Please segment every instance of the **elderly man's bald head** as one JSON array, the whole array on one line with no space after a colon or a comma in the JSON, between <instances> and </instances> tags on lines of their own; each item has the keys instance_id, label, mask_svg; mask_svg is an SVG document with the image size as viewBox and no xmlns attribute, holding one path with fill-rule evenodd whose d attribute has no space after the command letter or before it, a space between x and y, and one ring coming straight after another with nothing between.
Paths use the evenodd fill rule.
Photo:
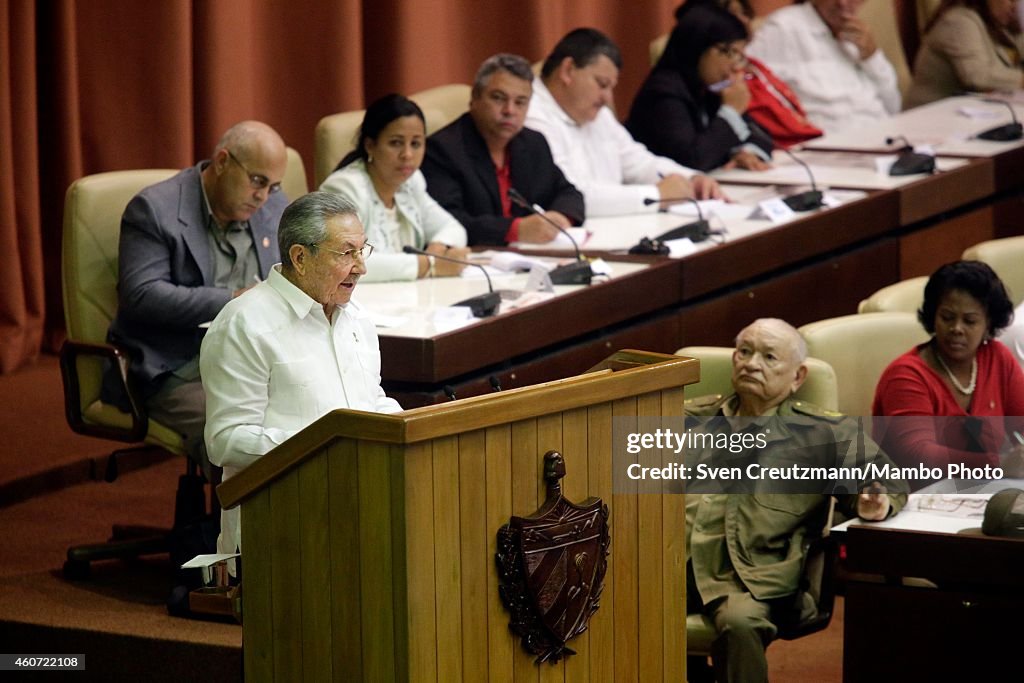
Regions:
<instances>
[{"instance_id":1,"label":"elderly man's bald head","mask_svg":"<svg viewBox=\"0 0 1024 683\"><path fill-rule=\"evenodd\" d=\"M736 349L733 354L733 387L739 397L742 414L762 415L796 392L806 377L806 367L804 363L807 356L806 344L799 332L790 324L780 319L765 318L757 320L742 330L736 338Z\"/></svg>"}]
</instances>

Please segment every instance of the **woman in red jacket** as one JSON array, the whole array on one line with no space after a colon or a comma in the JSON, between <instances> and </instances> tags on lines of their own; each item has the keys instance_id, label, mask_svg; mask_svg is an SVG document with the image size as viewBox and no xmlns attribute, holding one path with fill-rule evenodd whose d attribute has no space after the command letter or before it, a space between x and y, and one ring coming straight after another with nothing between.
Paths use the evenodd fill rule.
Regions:
<instances>
[{"instance_id":1,"label":"woman in red jacket","mask_svg":"<svg viewBox=\"0 0 1024 683\"><path fill-rule=\"evenodd\" d=\"M747 55L747 85L752 97L746 113L769 134L777 146L786 148L820 136L823 132L807 119L799 100L786 83L777 77L762 62ZM755 15L748 0L718 0L721 5L746 24L748 33L753 34L751 23Z\"/></svg>"}]
</instances>

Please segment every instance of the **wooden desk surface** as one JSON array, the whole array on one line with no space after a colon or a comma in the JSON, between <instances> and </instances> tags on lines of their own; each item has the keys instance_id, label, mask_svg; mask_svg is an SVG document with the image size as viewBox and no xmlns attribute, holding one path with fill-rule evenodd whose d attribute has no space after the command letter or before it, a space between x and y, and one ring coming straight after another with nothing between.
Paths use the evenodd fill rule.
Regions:
<instances>
[{"instance_id":1,"label":"wooden desk surface","mask_svg":"<svg viewBox=\"0 0 1024 683\"><path fill-rule=\"evenodd\" d=\"M846 565L851 571L901 577L923 577L938 583L952 583L960 585L1010 586L1024 587L1024 539L999 538L981 534L980 529L955 534L885 528L868 525L853 525L846 530Z\"/></svg>"},{"instance_id":2,"label":"wooden desk surface","mask_svg":"<svg viewBox=\"0 0 1024 683\"><path fill-rule=\"evenodd\" d=\"M713 228L724 222L727 231L725 243L704 242L682 259L622 255L643 236L654 237L693 218L667 213L589 220L595 231L584 250L587 254L650 263L652 267L608 283L582 289L538 305L446 333L406 337L381 330L384 381L418 395L408 406L442 399L441 384L459 385L459 397L489 391L488 376L503 373L502 387L552 379L584 370L587 362L624 346L665 352L689 344L728 344L737 330L757 316L780 316L797 325L823 318L855 312L857 302L883 286L907 277L930 273L937 265L958 258L963 249L979 241L1021 233L1024 204L1017 195L1024 186L1024 142L990 143L969 137L996 124L1005 107L970 98L956 98L899 114L869 130L826 136L806 146L831 153L805 152L809 158L832 159L841 150L879 154L894 151L883 143L887 135L905 135L915 143L932 143L940 154L960 159L940 163L943 173L908 179L869 178L863 173L847 185L861 187L882 184L835 208L811 212L778 225L733 214L728 220L712 219ZM969 119L958 112L963 105L992 110L989 118ZM757 195L757 174L749 173L750 183L732 190ZM841 172L832 184L840 188L844 183Z\"/></svg>"}]
</instances>

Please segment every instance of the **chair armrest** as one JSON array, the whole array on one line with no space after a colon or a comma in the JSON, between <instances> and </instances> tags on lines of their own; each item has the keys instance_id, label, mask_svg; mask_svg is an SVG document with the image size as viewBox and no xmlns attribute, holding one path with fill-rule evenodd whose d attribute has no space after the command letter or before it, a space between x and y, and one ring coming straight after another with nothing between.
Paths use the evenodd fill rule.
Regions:
<instances>
[{"instance_id":1,"label":"chair armrest","mask_svg":"<svg viewBox=\"0 0 1024 683\"><path fill-rule=\"evenodd\" d=\"M112 345L77 342L68 340L64 343L60 352L60 365L65 397L65 411L68 424L77 433L131 443L142 441L146 436L148 429L148 418L143 405L132 389L127 370L130 360L121 350ZM113 361L118 370L121 382L129 401L132 424L130 429L109 425L95 424L84 419L78 368L79 357L91 357Z\"/></svg>"}]
</instances>

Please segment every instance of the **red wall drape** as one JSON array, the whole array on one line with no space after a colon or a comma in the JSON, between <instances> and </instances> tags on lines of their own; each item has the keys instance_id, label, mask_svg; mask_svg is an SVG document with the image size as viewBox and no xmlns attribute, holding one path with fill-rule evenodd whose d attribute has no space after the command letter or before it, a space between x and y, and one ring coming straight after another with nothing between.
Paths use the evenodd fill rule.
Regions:
<instances>
[{"instance_id":1,"label":"red wall drape","mask_svg":"<svg viewBox=\"0 0 1024 683\"><path fill-rule=\"evenodd\" d=\"M125 168L183 167L207 156L220 133L237 120L254 117L273 125L302 155L312 178L314 126L322 116L360 107L389 91L410 93L444 83L469 82L479 63L490 54L507 50L538 61L565 32L581 25L606 31L622 47L625 63L616 95L618 111L625 112L648 67L648 41L670 29L676 0L76 0L0 0L0 248L5 257L0 273L0 374L32 361L42 349L55 349L62 340L63 322L60 281L60 243L64 193L71 182L82 175Z\"/></svg>"}]
</instances>

